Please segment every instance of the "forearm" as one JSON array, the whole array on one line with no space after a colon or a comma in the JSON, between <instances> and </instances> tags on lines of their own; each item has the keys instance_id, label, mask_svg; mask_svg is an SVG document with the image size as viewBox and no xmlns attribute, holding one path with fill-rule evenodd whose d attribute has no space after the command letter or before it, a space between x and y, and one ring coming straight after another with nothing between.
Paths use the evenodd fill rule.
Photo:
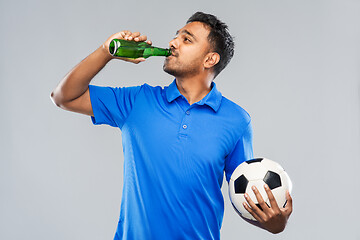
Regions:
<instances>
[{"instance_id":1,"label":"forearm","mask_svg":"<svg viewBox=\"0 0 360 240\"><path fill-rule=\"evenodd\" d=\"M51 94L52 99L56 105L60 106L77 98L84 94L88 87L91 81L97 73L103 69L103 68L112 58L110 54L106 52L103 46L101 46L78 64L65 76Z\"/></svg>"}]
</instances>

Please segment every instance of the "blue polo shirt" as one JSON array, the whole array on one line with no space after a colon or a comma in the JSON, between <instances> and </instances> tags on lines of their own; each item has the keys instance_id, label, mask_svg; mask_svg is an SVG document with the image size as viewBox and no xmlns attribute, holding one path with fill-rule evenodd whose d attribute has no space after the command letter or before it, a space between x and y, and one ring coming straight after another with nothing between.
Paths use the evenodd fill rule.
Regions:
<instances>
[{"instance_id":1,"label":"blue polo shirt","mask_svg":"<svg viewBox=\"0 0 360 240\"><path fill-rule=\"evenodd\" d=\"M173 240L196 239L220 239L220 232L224 210L224 202L221 190L224 172L227 182L236 167L243 161L253 158L252 141L252 130L249 114L242 108L226 98L218 91L214 82L211 85L212 89L203 99L191 105L180 93L174 80L169 86L163 87L144 84L140 86L116 88L93 86L89 86L94 117L91 117L94 124L107 124L121 129L124 158L123 186L120 216L116 233L114 239L149 240L169 239Z\"/></svg>"}]
</instances>

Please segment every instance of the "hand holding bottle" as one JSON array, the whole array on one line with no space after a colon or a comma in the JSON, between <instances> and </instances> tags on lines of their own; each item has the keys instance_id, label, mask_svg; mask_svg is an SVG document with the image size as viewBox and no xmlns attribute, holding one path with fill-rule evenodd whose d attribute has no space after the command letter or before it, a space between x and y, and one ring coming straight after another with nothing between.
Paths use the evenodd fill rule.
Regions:
<instances>
[{"instance_id":1,"label":"hand holding bottle","mask_svg":"<svg viewBox=\"0 0 360 240\"><path fill-rule=\"evenodd\" d=\"M145 35L140 35L140 33L138 32L131 32L126 30L114 34L109 37L104 43L102 46L102 50L104 51L113 59L115 58L130 62L137 63L145 61L145 58L135 58L137 59L127 58L117 57L110 54L109 49L110 42L114 39L121 39L130 41L141 42L145 42L151 45L152 43L150 40L146 41L147 40L147 36Z\"/></svg>"}]
</instances>

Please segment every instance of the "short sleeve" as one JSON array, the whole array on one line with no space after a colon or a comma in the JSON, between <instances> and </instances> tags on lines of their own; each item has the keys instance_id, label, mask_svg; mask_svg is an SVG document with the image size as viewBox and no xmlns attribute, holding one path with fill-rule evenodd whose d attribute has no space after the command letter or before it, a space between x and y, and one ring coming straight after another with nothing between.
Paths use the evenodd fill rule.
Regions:
<instances>
[{"instance_id":1,"label":"short sleeve","mask_svg":"<svg viewBox=\"0 0 360 240\"><path fill-rule=\"evenodd\" d=\"M231 153L226 157L225 162L225 173L227 182L229 182L231 175L238 165L245 161L253 158L253 153L252 140L253 136L252 131L252 126L250 121L243 133L240 137L235 145L235 146Z\"/></svg>"},{"instance_id":2,"label":"short sleeve","mask_svg":"<svg viewBox=\"0 0 360 240\"><path fill-rule=\"evenodd\" d=\"M94 116L90 116L94 125L105 124L115 127L122 128L135 103L136 97L140 90L142 86L126 87L115 87L117 88L89 85L90 98L92 106Z\"/></svg>"}]
</instances>

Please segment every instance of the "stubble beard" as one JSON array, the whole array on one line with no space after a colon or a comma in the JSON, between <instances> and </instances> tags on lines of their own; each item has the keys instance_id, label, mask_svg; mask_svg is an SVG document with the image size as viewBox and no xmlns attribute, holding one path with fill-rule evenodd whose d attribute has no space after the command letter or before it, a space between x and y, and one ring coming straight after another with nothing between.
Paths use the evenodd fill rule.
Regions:
<instances>
[{"instance_id":1,"label":"stubble beard","mask_svg":"<svg viewBox=\"0 0 360 240\"><path fill-rule=\"evenodd\" d=\"M193 66L196 64L191 64L187 63L187 64L176 62L175 64L173 60L172 64L168 59L165 59L163 66L163 70L167 73L175 77L176 78L183 77L187 77L196 75L199 71Z\"/></svg>"}]
</instances>

